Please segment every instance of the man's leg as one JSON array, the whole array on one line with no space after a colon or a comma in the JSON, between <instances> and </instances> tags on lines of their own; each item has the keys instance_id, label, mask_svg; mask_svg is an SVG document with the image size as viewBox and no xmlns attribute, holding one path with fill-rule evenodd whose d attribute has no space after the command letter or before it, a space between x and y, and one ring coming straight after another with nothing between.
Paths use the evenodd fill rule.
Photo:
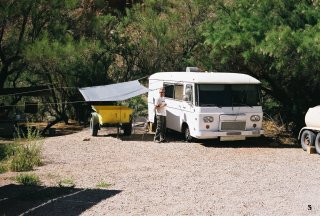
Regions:
<instances>
[{"instance_id":1,"label":"man's leg","mask_svg":"<svg viewBox=\"0 0 320 216\"><path fill-rule=\"evenodd\" d=\"M165 116L161 116L161 128L160 137L160 141L164 141L165 140L166 126L166 118Z\"/></svg>"},{"instance_id":2,"label":"man's leg","mask_svg":"<svg viewBox=\"0 0 320 216\"><path fill-rule=\"evenodd\" d=\"M157 126L155 135L154 140L154 141L158 141L156 140L160 141L161 137L161 128L162 130L161 125L162 121L161 116L158 115L156 116L157 120Z\"/></svg>"},{"instance_id":3,"label":"man's leg","mask_svg":"<svg viewBox=\"0 0 320 216\"><path fill-rule=\"evenodd\" d=\"M162 131L161 135L161 139L159 140L164 141L166 140L166 116L162 116L162 126L161 133Z\"/></svg>"}]
</instances>

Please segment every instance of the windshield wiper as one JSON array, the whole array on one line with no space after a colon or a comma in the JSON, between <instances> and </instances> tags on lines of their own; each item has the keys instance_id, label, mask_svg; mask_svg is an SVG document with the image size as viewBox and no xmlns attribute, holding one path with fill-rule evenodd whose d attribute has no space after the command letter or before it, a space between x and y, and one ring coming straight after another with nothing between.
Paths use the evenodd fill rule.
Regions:
<instances>
[{"instance_id":1,"label":"windshield wiper","mask_svg":"<svg viewBox=\"0 0 320 216\"><path fill-rule=\"evenodd\" d=\"M217 107L221 108L222 107L215 104L201 104L201 106L213 107Z\"/></svg>"},{"instance_id":2,"label":"windshield wiper","mask_svg":"<svg viewBox=\"0 0 320 216\"><path fill-rule=\"evenodd\" d=\"M252 108L254 106L252 106L248 104L244 103L233 102L232 105L237 105L244 106L248 106Z\"/></svg>"}]
</instances>

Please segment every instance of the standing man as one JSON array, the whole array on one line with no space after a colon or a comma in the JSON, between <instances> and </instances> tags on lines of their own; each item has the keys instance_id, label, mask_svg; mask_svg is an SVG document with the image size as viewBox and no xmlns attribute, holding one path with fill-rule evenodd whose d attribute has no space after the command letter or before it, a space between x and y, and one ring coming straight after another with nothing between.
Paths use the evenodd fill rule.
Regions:
<instances>
[{"instance_id":1,"label":"standing man","mask_svg":"<svg viewBox=\"0 0 320 216\"><path fill-rule=\"evenodd\" d=\"M165 92L163 88L160 88L159 90L159 94L160 94L158 98L156 98L155 102L155 106L157 122L156 135L155 133L154 141L159 142L165 142L166 140L165 134L166 132L166 109L167 103L166 105L164 94Z\"/></svg>"}]
</instances>

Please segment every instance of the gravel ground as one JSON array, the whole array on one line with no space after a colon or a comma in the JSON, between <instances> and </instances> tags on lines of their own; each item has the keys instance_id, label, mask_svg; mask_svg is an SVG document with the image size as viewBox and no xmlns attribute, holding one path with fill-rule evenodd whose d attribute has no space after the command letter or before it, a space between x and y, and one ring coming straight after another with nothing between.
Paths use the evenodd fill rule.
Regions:
<instances>
[{"instance_id":1,"label":"gravel ground","mask_svg":"<svg viewBox=\"0 0 320 216\"><path fill-rule=\"evenodd\" d=\"M76 186L65 193L45 202L35 203L26 206L21 200L12 198L11 204L9 198L6 205L15 205L18 201L24 213L38 214L81 215L320 215L320 156L316 154L309 155L301 149L290 145L271 145L260 139L254 141L221 143L211 141L192 143L184 143L175 135L171 136L169 143L152 143L152 135L136 134L121 140L116 138L110 131L100 131L98 137L90 137L89 130L85 130L71 135L47 138L43 147L43 153L46 164L38 168L33 172L40 176L44 186L41 190L58 189L57 182L70 178ZM0 174L0 186L4 187L8 186L14 173ZM97 189L97 183L108 183L112 186Z\"/></svg>"}]
</instances>

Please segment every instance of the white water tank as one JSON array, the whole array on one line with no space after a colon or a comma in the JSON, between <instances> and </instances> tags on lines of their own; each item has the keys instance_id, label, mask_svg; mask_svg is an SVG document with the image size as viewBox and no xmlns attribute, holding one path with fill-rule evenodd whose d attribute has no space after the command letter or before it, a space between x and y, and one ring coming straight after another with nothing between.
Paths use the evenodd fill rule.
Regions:
<instances>
[{"instance_id":1,"label":"white water tank","mask_svg":"<svg viewBox=\"0 0 320 216\"><path fill-rule=\"evenodd\" d=\"M312 108L309 108L309 109L305 116L305 122L307 127L313 127L320 128L320 105L317 106Z\"/></svg>"}]
</instances>

